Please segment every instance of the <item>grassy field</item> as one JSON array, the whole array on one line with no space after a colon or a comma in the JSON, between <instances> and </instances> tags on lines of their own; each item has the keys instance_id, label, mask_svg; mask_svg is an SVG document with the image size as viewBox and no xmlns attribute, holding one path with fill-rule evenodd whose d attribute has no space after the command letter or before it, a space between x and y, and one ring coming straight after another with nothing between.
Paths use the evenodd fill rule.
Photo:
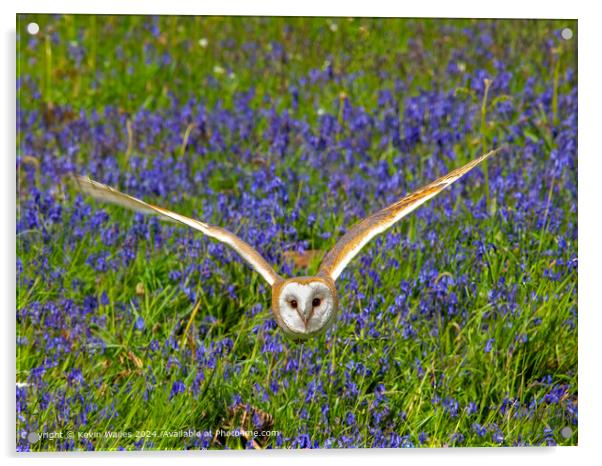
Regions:
<instances>
[{"instance_id":1,"label":"grassy field","mask_svg":"<svg viewBox=\"0 0 602 466\"><path fill-rule=\"evenodd\" d=\"M17 381L16 445L18 451L143 449L577 445L577 25L575 21L172 17L19 15L17 41ZM337 280L342 310L334 326L323 336L300 344L287 340L270 315L270 287L226 247L195 232L84 198L65 178L70 173L85 174L155 204L231 229L259 250L285 276L315 274L321 257L355 221L502 143L508 148L367 246ZM40 33L28 35L26 25L39 22ZM562 28L572 29L573 39L562 39Z\"/></svg>"}]
</instances>

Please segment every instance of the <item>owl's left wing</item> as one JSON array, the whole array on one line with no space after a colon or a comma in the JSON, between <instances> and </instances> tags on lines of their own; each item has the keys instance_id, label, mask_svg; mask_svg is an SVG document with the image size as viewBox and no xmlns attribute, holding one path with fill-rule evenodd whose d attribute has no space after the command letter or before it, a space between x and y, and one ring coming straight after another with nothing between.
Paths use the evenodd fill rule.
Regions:
<instances>
[{"instance_id":1,"label":"owl's left wing","mask_svg":"<svg viewBox=\"0 0 602 466\"><path fill-rule=\"evenodd\" d=\"M349 263L372 238L385 231L422 204L438 194L447 187L499 150L498 148L485 154L462 167L457 169L410 194L396 202L365 218L349 229L346 233L325 256L319 268L319 274L325 275L335 280Z\"/></svg>"},{"instance_id":2,"label":"owl's left wing","mask_svg":"<svg viewBox=\"0 0 602 466\"><path fill-rule=\"evenodd\" d=\"M279 276L262 256L250 245L233 233L223 228L205 223L148 203L118 191L108 186L85 177L73 176L73 179L81 191L99 200L115 204L145 214L153 214L164 220L177 222L202 232L204 234L228 245L233 249L271 285L280 280Z\"/></svg>"}]
</instances>

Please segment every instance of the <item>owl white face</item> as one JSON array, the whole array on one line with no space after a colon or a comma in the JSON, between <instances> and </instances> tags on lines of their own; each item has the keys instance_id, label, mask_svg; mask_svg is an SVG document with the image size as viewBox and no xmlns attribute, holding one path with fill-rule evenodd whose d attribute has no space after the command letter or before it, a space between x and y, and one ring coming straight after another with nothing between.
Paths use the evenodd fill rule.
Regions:
<instances>
[{"instance_id":1,"label":"owl white face","mask_svg":"<svg viewBox=\"0 0 602 466\"><path fill-rule=\"evenodd\" d=\"M281 287L275 303L279 307L273 311L278 313L280 318L278 322L285 332L292 336L303 338L314 335L326 329L333 322L337 309L337 302L335 292L323 281L318 279L312 280L297 280L293 279L288 281Z\"/></svg>"}]
</instances>

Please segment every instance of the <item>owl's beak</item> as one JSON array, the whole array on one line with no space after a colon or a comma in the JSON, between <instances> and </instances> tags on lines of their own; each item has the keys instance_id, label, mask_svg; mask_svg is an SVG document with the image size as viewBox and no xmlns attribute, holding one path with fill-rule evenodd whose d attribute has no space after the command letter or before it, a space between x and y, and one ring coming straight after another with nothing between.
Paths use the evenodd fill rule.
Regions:
<instances>
[{"instance_id":1,"label":"owl's beak","mask_svg":"<svg viewBox=\"0 0 602 466\"><path fill-rule=\"evenodd\" d=\"M311 318L313 315L313 307L309 308L311 309L304 309L300 316L303 322L305 327L307 328L308 323Z\"/></svg>"},{"instance_id":2,"label":"owl's beak","mask_svg":"<svg viewBox=\"0 0 602 466\"><path fill-rule=\"evenodd\" d=\"M313 314L313 309L307 310L305 307L301 310L297 309L297 313L302 321L305 327L307 328L308 323L311 318Z\"/></svg>"}]
</instances>

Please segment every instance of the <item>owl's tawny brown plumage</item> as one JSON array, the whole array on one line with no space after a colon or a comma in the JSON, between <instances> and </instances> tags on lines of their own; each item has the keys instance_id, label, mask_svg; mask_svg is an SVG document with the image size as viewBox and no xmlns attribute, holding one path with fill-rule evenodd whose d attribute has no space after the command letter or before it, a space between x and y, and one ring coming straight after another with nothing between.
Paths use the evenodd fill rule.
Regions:
<instances>
[{"instance_id":1,"label":"owl's tawny brown plumage","mask_svg":"<svg viewBox=\"0 0 602 466\"><path fill-rule=\"evenodd\" d=\"M97 199L120 205L141 213L154 214L165 220L178 222L193 228L230 246L272 286L272 312L278 324L286 334L297 339L309 338L326 330L335 320L338 309L338 299L335 282L342 271L369 241L392 226L416 208L439 193L497 151L493 150L410 194L396 202L365 218L350 228L324 257L316 276L298 277L287 279L280 276L253 247L228 230L193 219L150 204L85 177L74 176L75 180L81 190Z\"/></svg>"}]
</instances>

